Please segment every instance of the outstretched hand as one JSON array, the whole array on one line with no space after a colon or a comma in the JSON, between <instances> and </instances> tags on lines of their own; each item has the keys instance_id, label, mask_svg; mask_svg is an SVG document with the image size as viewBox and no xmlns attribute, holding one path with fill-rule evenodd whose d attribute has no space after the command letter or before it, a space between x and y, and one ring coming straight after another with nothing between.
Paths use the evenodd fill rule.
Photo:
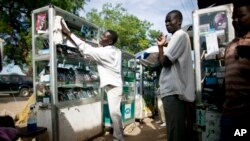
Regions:
<instances>
[{"instance_id":1,"label":"outstretched hand","mask_svg":"<svg viewBox=\"0 0 250 141\"><path fill-rule=\"evenodd\" d=\"M78 46L75 41L71 38L71 33L69 29L65 27L65 26L62 21L61 19L61 23L62 29L61 30L64 35L77 47L78 47Z\"/></svg>"},{"instance_id":2,"label":"outstretched hand","mask_svg":"<svg viewBox=\"0 0 250 141\"><path fill-rule=\"evenodd\" d=\"M163 34L162 32L159 37L157 39L157 45L161 47L163 47L166 43L166 38Z\"/></svg>"},{"instance_id":3,"label":"outstretched hand","mask_svg":"<svg viewBox=\"0 0 250 141\"><path fill-rule=\"evenodd\" d=\"M62 21L61 19L62 32L65 36L70 37L71 33L65 26Z\"/></svg>"}]
</instances>

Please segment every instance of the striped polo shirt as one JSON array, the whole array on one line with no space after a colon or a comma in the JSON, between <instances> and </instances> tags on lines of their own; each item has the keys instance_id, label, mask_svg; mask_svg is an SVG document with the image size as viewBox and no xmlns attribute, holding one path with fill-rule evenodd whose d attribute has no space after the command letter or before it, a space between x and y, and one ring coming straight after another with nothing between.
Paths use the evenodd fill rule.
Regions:
<instances>
[{"instance_id":1,"label":"striped polo shirt","mask_svg":"<svg viewBox=\"0 0 250 141\"><path fill-rule=\"evenodd\" d=\"M245 37L241 38L237 38L232 41L230 45L226 48L225 57L225 78L226 94L226 98L225 100L223 113L224 115L233 116L235 117L238 116L250 115L250 31Z\"/></svg>"}]
</instances>

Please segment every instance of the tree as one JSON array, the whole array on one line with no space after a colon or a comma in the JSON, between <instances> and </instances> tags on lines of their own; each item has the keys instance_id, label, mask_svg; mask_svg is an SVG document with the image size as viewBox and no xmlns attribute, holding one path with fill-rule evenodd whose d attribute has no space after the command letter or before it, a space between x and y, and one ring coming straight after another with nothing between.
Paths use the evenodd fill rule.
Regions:
<instances>
[{"instance_id":1,"label":"tree","mask_svg":"<svg viewBox=\"0 0 250 141\"><path fill-rule=\"evenodd\" d=\"M25 63L31 66L31 55L32 57L31 50L32 49L31 42L31 14L32 10L45 6L49 4L52 4L77 15L79 10L83 9L83 5L90 0L62 0L64 1L58 0L0 0L0 38L4 39L6 43L4 47L4 54L8 57L8 61L14 60L16 64L23 64Z\"/></svg>"},{"instance_id":2,"label":"tree","mask_svg":"<svg viewBox=\"0 0 250 141\"><path fill-rule=\"evenodd\" d=\"M89 12L88 12L86 16L87 20L88 20L105 29L112 29L118 32L119 36L119 39L116 45L117 47L127 51L133 54L143 50L148 47L154 44L155 43L155 39L160 33L160 31L158 31L150 29L152 25L153 24L147 21L142 21L135 16L128 13L122 6L122 4L116 4L114 7L111 3L107 3L103 5L102 10L103 11L99 12L95 9L93 9Z\"/></svg>"}]
</instances>

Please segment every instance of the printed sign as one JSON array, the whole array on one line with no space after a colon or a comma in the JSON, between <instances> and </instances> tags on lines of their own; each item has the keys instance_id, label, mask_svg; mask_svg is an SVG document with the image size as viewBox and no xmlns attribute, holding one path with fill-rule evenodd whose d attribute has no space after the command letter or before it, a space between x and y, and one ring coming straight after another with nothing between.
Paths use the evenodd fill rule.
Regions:
<instances>
[{"instance_id":1,"label":"printed sign","mask_svg":"<svg viewBox=\"0 0 250 141\"><path fill-rule=\"evenodd\" d=\"M131 118L131 104L126 104L125 107L125 119Z\"/></svg>"},{"instance_id":2,"label":"printed sign","mask_svg":"<svg viewBox=\"0 0 250 141\"><path fill-rule=\"evenodd\" d=\"M46 22L47 14L45 13L41 13L37 15L36 20L36 30L39 34L40 33L46 32L47 28Z\"/></svg>"}]
</instances>

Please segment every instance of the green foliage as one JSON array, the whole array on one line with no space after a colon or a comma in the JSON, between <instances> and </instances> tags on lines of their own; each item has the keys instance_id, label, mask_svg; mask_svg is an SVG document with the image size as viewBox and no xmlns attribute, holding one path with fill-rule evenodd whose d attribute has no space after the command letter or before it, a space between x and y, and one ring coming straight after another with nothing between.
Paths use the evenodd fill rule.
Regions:
<instances>
[{"instance_id":1,"label":"green foliage","mask_svg":"<svg viewBox=\"0 0 250 141\"><path fill-rule=\"evenodd\" d=\"M104 29L111 29L117 31L119 36L119 39L116 45L117 47L127 51L134 54L147 48L155 43L155 38L159 35L160 31L150 30L150 29L152 25L150 22L146 21L142 21L135 16L128 13L122 6L122 4L116 4L114 7L111 3L107 3L103 5L102 10L103 11L99 12L95 9L93 9L86 15L88 20L96 24Z\"/></svg>"},{"instance_id":2,"label":"green foliage","mask_svg":"<svg viewBox=\"0 0 250 141\"><path fill-rule=\"evenodd\" d=\"M32 66L32 61L31 28L31 14L32 10L51 4L61 8L74 14L79 15L78 13L89 0L24 0L0 0L0 38L4 39L6 44L4 47L4 55L8 57L7 62L11 60L15 60L15 63L20 65L25 64ZM119 36L119 39L116 46L127 51L131 53L136 53L154 44L155 42L155 38L159 35L159 31L152 30L150 29L152 25L149 21L141 21L136 17L130 14L123 8L121 4L117 4L113 6L111 3L104 4L101 12L99 12L95 9L91 9L93 10L87 14L87 19L98 25L104 29L112 29L118 32Z\"/></svg>"},{"instance_id":3,"label":"green foliage","mask_svg":"<svg viewBox=\"0 0 250 141\"><path fill-rule=\"evenodd\" d=\"M157 37L159 37L159 36L161 32L162 31L150 30L149 29L149 34L148 34L150 42L151 47L152 46L155 45Z\"/></svg>"},{"instance_id":4,"label":"green foliage","mask_svg":"<svg viewBox=\"0 0 250 141\"><path fill-rule=\"evenodd\" d=\"M31 52L32 48L31 43L31 14L32 10L51 4L52 4L63 9L71 12L77 15L79 10L83 9L83 5L90 0L35 0L0 0L0 38L4 39L6 44L4 47L4 55L8 57L6 61L14 60L16 64L27 64L31 66L32 60L32 56Z\"/></svg>"}]
</instances>

